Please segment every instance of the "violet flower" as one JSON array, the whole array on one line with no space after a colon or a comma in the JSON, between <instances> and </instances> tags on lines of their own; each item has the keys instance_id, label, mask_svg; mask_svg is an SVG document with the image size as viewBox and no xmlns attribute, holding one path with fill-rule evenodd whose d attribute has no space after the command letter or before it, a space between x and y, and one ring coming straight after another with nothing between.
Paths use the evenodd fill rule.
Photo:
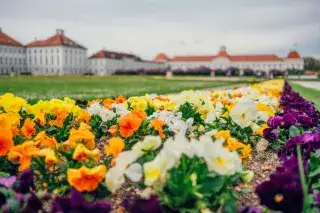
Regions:
<instances>
[{"instance_id":1,"label":"violet flower","mask_svg":"<svg viewBox=\"0 0 320 213\"><path fill-rule=\"evenodd\" d=\"M256 191L257 195L259 196L261 205L264 205L273 210L281 211L284 213L299 213L302 211L303 203L303 194L300 182L293 178L291 172L283 172L281 173L275 173L270 176L270 180L264 182L257 186Z\"/></svg>"},{"instance_id":2,"label":"violet flower","mask_svg":"<svg viewBox=\"0 0 320 213\"><path fill-rule=\"evenodd\" d=\"M163 213L164 211L161 206L159 201L156 196L152 195L151 195L149 199L137 198L128 197L123 200L122 205L129 213Z\"/></svg>"},{"instance_id":3,"label":"violet flower","mask_svg":"<svg viewBox=\"0 0 320 213\"><path fill-rule=\"evenodd\" d=\"M18 176L18 180L19 186L18 186L16 191L22 193L29 193L30 191L30 189L35 189L34 180L34 172L30 169L23 171L19 177Z\"/></svg>"},{"instance_id":4,"label":"violet flower","mask_svg":"<svg viewBox=\"0 0 320 213\"><path fill-rule=\"evenodd\" d=\"M75 190L72 190L70 196L68 197L57 197L54 201L52 205L52 213L84 213L88 212L101 213L106 213L111 211L111 207L109 203L104 201L99 201L91 203L90 203L86 201L81 193Z\"/></svg>"},{"instance_id":5,"label":"violet flower","mask_svg":"<svg viewBox=\"0 0 320 213\"><path fill-rule=\"evenodd\" d=\"M247 206L243 208L238 211L238 213L262 213L261 209L257 207L249 206Z\"/></svg>"},{"instance_id":6,"label":"violet flower","mask_svg":"<svg viewBox=\"0 0 320 213\"><path fill-rule=\"evenodd\" d=\"M0 180L0 185L2 185L6 187L7 188L11 188L16 181L16 176L11 176L7 177L1 177Z\"/></svg>"}]
</instances>

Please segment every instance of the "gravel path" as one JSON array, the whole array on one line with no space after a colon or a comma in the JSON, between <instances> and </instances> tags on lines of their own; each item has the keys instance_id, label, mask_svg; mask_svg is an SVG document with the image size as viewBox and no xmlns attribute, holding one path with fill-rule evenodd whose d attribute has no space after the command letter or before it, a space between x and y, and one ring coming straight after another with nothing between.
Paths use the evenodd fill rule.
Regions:
<instances>
[{"instance_id":1,"label":"gravel path","mask_svg":"<svg viewBox=\"0 0 320 213\"><path fill-rule=\"evenodd\" d=\"M294 83L298 84L305 87L315 89L320 91L320 81L294 81Z\"/></svg>"}]
</instances>

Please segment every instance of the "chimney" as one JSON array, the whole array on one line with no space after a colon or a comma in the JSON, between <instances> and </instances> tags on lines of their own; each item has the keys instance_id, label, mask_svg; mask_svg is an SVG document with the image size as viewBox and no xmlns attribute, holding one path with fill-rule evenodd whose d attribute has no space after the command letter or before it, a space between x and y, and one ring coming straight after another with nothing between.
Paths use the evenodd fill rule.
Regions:
<instances>
[{"instance_id":1,"label":"chimney","mask_svg":"<svg viewBox=\"0 0 320 213\"><path fill-rule=\"evenodd\" d=\"M226 51L226 47L223 45L221 46L220 47L220 51L225 52Z\"/></svg>"},{"instance_id":2,"label":"chimney","mask_svg":"<svg viewBox=\"0 0 320 213\"><path fill-rule=\"evenodd\" d=\"M64 35L64 30L60 28L58 28L57 30L56 28L56 33L62 35Z\"/></svg>"}]
</instances>

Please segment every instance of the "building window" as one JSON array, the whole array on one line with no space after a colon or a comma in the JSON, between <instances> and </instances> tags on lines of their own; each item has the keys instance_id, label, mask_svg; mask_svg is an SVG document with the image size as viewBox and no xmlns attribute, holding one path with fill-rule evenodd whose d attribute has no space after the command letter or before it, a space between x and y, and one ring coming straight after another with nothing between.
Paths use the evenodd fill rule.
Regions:
<instances>
[{"instance_id":1,"label":"building window","mask_svg":"<svg viewBox=\"0 0 320 213\"><path fill-rule=\"evenodd\" d=\"M65 64L68 65L68 58L69 57L65 56Z\"/></svg>"},{"instance_id":2,"label":"building window","mask_svg":"<svg viewBox=\"0 0 320 213\"><path fill-rule=\"evenodd\" d=\"M59 56L57 56L57 65L59 65Z\"/></svg>"},{"instance_id":3,"label":"building window","mask_svg":"<svg viewBox=\"0 0 320 213\"><path fill-rule=\"evenodd\" d=\"M1 65L3 60L1 56L0 58L0 63Z\"/></svg>"}]
</instances>

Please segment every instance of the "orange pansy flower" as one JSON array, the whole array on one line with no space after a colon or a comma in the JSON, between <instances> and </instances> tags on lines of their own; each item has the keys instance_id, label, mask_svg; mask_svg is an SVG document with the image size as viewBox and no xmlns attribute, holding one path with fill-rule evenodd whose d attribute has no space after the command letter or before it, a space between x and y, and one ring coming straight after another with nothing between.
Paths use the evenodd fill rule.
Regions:
<instances>
[{"instance_id":1,"label":"orange pansy flower","mask_svg":"<svg viewBox=\"0 0 320 213\"><path fill-rule=\"evenodd\" d=\"M110 109L111 109L111 105L116 102L112 99L108 98L104 100L103 104L105 108Z\"/></svg>"},{"instance_id":2,"label":"orange pansy flower","mask_svg":"<svg viewBox=\"0 0 320 213\"><path fill-rule=\"evenodd\" d=\"M35 152L34 156L39 157L44 157L45 159L46 165L49 167L53 166L54 164L58 162L58 160L53 149L49 148L44 148L46 149L42 149L36 152Z\"/></svg>"},{"instance_id":3,"label":"orange pansy flower","mask_svg":"<svg viewBox=\"0 0 320 213\"><path fill-rule=\"evenodd\" d=\"M122 103L123 103L127 100L126 99L123 95L118 96L115 100L115 101L117 104Z\"/></svg>"},{"instance_id":4,"label":"orange pansy flower","mask_svg":"<svg viewBox=\"0 0 320 213\"><path fill-rule=\"evenodd\" d=\"M131 113L135 115L138 117L143 120L144 119L148 116L147 115L144 111L135 111Z\"/></svg>"},{"instance_id":5,"label":"orange pansy flower","mask_svg":"<svg viewBox=\"0 0 320 213\"><path fill-rule=\"evenodd\" d=\"M81 192L87 191L88 192L94 191L98 186L98 185L103 179L107 170L105 166L104 165L100 165L91 169L84 166L83 166L79 169L68 169L67 174L67 179L69 184L76 189Z\"/></svg>"},{"instance_id":6,"label":"orange pansy flower","mask_svg":"<svg viewBox=\"0 0 320 213\"><path fill-rule=\"evenodd\" d=\"M90 131L91 129L91 127L84 123L81 123L79 128L77 129L72 129L70 130L70 134L68 142L72 147L76 146L77 143L83 143L87 148L91 150L95 148L95 138L94 134Z\"/></svg>"},{"instance_id":7,"label":"orange pansy flower","mask_svg":"<svg viewBox=\"0 0 320 213\"><path fill-rule=\"evenodd\" d=\"M136 115L132 113L130 113L120 118L119 120L120 134L124 137L129 137L133 135L135 131L137 131L139 128L142 122L142 119Z\"/></svg>"},{"instance_id":8,"label":"orange pansy flower","mask_svg":"<svg viewBox=\"0 0 320 213\"><path fill-rule=\"evenodd\" d=\"M116 125L112 125L109 129L108 132L113 136L115 136L117 132L117 126Z\"/></svg>"},{"instance_id":9,"label":"orange pansy flower","mask_svg":"<svg viewBox=\"0 0 320 213\"><path fill-rule=\"evenodd\" d=\"M104 149L106 154L108 155L112 155L113 157L117 157L122 151L125 147L125 144L122 139L118 137L114 137L109 140L108 145L105 145Z\"/></svg>"},{"instance_id":10,"label":"orange pansy flower","mask_svg":"<svg viewBox=\"0 0 320 213\"><path fill-rule=\"evenodd\" d=\"M43 131L39 133L38 134L33 140L35 141L34 145L39 148L48 148L57 147L58 145L58 144L55 138L54 137L50 137L46 135L45 131Z\"/></svg>"},{"instance_id":11,"label":"orange pansy flower","mask_svg":"<svg viewBox=\"0 0 320 213\"><path fill-rule=\"evenodd\" d=\"M18 169L20 171L22 171L29 168L31 163L31 159L38 150L34 145L32 141L28 141L16 146L15 146L11 148L8 154L8 160L12 162L20 163L20 165Z\"/></svg>"},{"instance_id":12,"label":"orange pansy flower","mask_svg":"<svg viewBox=\"0 0 320 213\"><path fill-rule=\"evenodd\" d=\"M27 118L24 123L23 128L22 126L21 131L22 135L26 137L30 137L36 133L35 124L31 119Z\"/></svg>"},{"instance_id":13,"label":"orange pansy flower","mask_svg":"<svg viewBox=\"0 0 320 213\"><path fill-rule=\"evenodd\" d=\"M231 138L228 138L227 143L229 151L235 151L237 150L245 147L245 145L237 140L238 139L233 138L229 137Z\"/></svg>"},{"instance_id":14,"label":"orange pansy flower","mask_svg":"<svg viewBox=\"0 0 320 213\"><path fill-rule=\"evenodd\" d=\"M73 154L73 158L74 160L83 161L88 161L90 159L94 159L92 160L97 161L99 160L101 155L99 149L95 149L91 151L92 150L87 149L83 144L78 144Z\"/></svg>"},{"instance_id":15,"label":"orange pansy flower","mask_svg":"<svg viewBox=\"0 0 320 213\"><path fill-rule=\"evenodd\" d=\"M227 140L231 137L230 130L221 130L216 134L214 135L216 139L222 139L220 138Z\"/></svg>"},{"instance_id":16,"label":"orange pansy flower","mask_svg":"<svg viewBox=\"0 0 320 213\"><path fill-rule=\"evenodd\" d=\"M86 110L81 110L79 114L77 119L79 122L83 122L87 124L89 123L90 119L90 115L88 111Z\"/></svg>"},{"instance_id":17,"label":"orange pansy flower","mask_svg":"<svg viewBox=\"0 0 320 213\"><path fill-rule=\"evenodd\" d=\"M11 130L7 128L4 128L0 127L0 156L5 156L14 145L13 139L12 138L13 136Z\"/></svg>"},{"instance_id":18,"label":"orange pansy flower","mask_svg":"<svg viewBox=\"0 0 320 213\"><path fill-rule=\"evenodd\" d=\"M19 130L20 129L16 126L12 126L10 129L12 133L12 135L14 138L17 134L18 136Z\"/></svg>"},{"instance_id":19,"label":"orange pansy flower","mask_svg":"<svg viewBox=\"0 0 320 213\"><path fill-rule=\"evenodd\" d=\"M154 128L157 132L158 130L159 135L162 139L166 138L166 136L163 132L163 127L165 124L165 122L161 120L157 119L159 118L154 118L151 122L151 124Z\"/></svg>"},{"instance_id":20,"label":"orange pansy flower","mask_svg":"<svg viewBox=\"0 0 320 213\"><path fill-rule=\"evenodd\" d=\"M68 110L64 108L55 108L53 111L56 117L56 119L49 122L50 126L52 126L63 127L63 123L65 119L69 114Z\"/></svg>"}]
</instances>

